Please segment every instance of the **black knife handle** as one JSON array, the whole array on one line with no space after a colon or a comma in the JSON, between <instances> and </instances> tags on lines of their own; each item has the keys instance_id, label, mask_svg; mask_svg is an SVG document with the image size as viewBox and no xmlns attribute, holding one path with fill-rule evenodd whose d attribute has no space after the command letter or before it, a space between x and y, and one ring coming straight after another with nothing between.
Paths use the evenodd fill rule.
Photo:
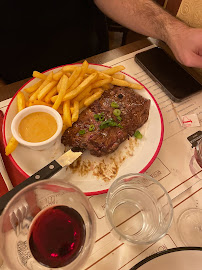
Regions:
<instances>
[{"instance_id":1,"label":"black knife handle","mask_svg":"<svg viewBox=\"0 0 202 270\"><path fill-rule=\"evenodd\" d=\"M34 174L15 187L0 198L0 214L1 214L7 204L12 197L18 192L27 186L38 181L50 178L51 177L55 174L62 169L62 167L58 162L54 160Z\"/></svg>"}]
</instances>

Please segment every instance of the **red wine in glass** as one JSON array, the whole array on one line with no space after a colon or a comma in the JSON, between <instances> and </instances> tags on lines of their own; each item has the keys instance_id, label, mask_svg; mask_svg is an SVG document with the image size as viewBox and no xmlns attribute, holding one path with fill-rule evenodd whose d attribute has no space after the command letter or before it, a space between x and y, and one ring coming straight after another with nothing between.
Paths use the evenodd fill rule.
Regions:
<instances>
[{"instance_id":1,"label":"red wine in glass","mask_svg":"<svg viewBox=\"0 0 202 270\"><path fill-rule=\"evenodd\" d=\"M79 213L75 209L62 205L58 205L60 206L55 206L43 211L36 219L31 227L29 242L29 246L32 254L35 259L40 263L51 268L56 268L65 266L73 261L80 253L84 245L86 235L86 231L85 226L83 219Z\"/></svg>"}]
</instances>

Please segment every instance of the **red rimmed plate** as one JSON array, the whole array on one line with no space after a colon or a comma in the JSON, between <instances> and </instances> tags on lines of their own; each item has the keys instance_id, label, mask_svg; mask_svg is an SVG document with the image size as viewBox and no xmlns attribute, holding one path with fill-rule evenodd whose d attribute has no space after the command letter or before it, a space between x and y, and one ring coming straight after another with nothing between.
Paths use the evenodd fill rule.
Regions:
<instances>
[{"instance_id":1,"label":"red rimmed plate","mask_svg":"<svg viewBox=\"0 0 202 270\"><path fill-rule=\"evenodd\" d=\"M132 138L123 142L115 152L107 156L98 158L91 155L86 151L78 161L71 166L54 176L54 178L63 178L77 186L85 193L89 195L101 194L106 192L114 179L124 174L132 172L138 172L143 173L149 168L157 156L162 144L164 130L162 114L156 101L148 89L144 88L143 90L134 90L146 98L151 100L150 114L148 120L140 130L144 137L140 140ZM19 144L16 149L10 156L11 161L22 174L28 177L34 173L64 152L64 148L62 144L58 142L55 146L50 149L41 151L34 151ZM3 134L4 144L6 145L11 135L11 122L17 112L17 105L16 92L9 105L5 114L3 128ZM88 67L102 70L108 68L107 66L91 64ZM23 91L24 88L32 85L39 79L32 79L22 87L19 91ZM136 79L125 73L126 80L132 83L139 83ZM57 72L62 68L58 67L47 71L43 73L47 75L50 71Z\"/></svg>"}]
</instances>

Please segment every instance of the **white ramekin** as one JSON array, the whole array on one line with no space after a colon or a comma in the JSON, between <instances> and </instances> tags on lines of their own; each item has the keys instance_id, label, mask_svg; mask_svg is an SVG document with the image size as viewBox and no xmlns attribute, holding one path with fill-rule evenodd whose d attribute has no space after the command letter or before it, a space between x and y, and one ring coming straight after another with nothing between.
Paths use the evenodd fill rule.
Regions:
<instances>
[{"instance_id":1,"label":"white ramekin","mask_svg":"<svg viewBox=\"0 0 202 270\"><path fill-rule=\"evenodd\" d=\"M11 131L15 139L21 144L30 148L34 150L42 150L46 149L50 147L55 143L62 131L63 123L62 119L59 113L54 109L48 106L42 105L35 105L26 108L20 111L14 118L11 124ZM55 134L50 138L44 141L36 143L26 141L20 136L18 128L20 123L23 118L30 114L36 112L44 112L48 113L55 118L55 119L57 123L57 130Z\"/></svg>"}]
</instances>

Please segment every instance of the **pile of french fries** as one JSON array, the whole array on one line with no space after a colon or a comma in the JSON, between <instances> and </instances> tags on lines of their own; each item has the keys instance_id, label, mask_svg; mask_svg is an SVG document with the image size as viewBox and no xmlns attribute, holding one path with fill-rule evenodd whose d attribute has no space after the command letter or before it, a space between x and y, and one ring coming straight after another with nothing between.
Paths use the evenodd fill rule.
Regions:
<instances>
[{"instance_id":1,"label":"pile of french fries","mask_svg":"<svg viewBox=\"0 0 202 270\"><path fill-rule=\"evenodd\" d=\"M130 83L125 80L125 75L117 72L124 70L125 66L117 66L100 71L89 67L89 63L85 60L81 66L75 65L69 65L63 66L60 70L55 73L52 71L47 75L34 70L33 77L38 79L34 85L24 89L17 94L17 102L18 112L26 107L36 105L46 105L51 107L58 111L61 115L63 120L63 131L72 126L72 124L78 120L79 114L80 112L91 104L96 100L100 98L103 92L111 88L113 85L129 87L135 89L142 89L143 87L136 83ZM8 143L5 150L7 156L14 151L18 144L16 140L12 137ZM28 98L24 97L28 95Z\"/></svg>"}]
</instances>

